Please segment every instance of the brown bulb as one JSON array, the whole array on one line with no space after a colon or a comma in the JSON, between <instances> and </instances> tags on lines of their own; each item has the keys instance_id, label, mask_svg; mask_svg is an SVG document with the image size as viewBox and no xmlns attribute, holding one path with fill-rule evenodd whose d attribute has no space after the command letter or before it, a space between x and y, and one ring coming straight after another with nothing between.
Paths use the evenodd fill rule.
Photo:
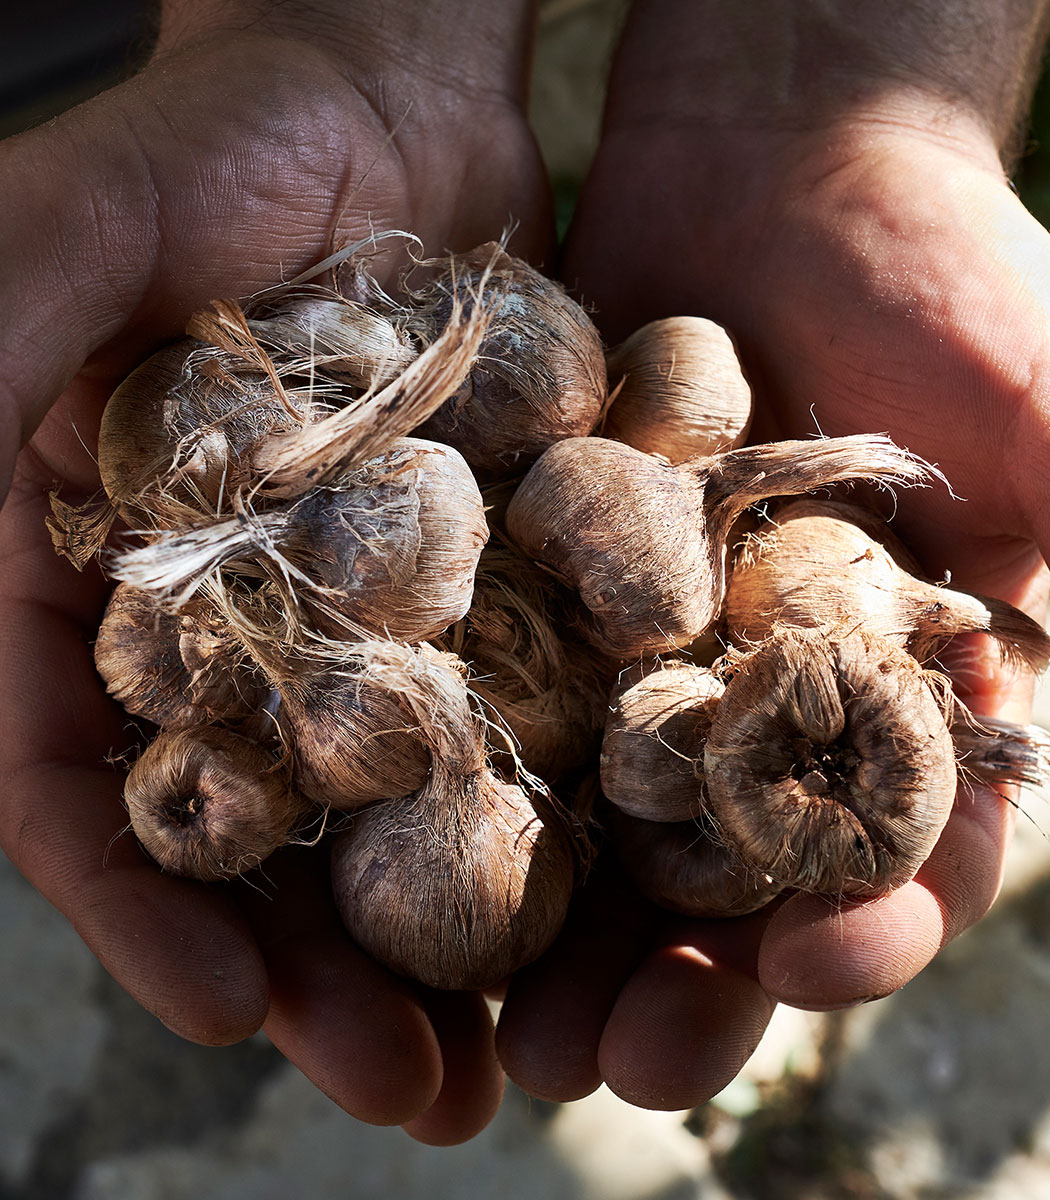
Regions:
<instances>
[{"instance_id":1,"label":"brown bulb","mask_svg":"<svg viewBox=\"0 0 1050 1200\"><path fill-rule=\"evenodd\" d=\"M300 427L303 417L275 385L275 377L241 359L195 339L184 339L159 350L131 373L112 394L104 410L100 429L98 458L103 487L112 502L130 524L152 526L173 501L207 512L251 480L251 452L264 437Z\"/></svg>"},{"instance_id":2,"label":"brown bulb","mask_svg":"<svg viewBox=\"0 0 1050 1200\"><path fill-rule=\"evenodd\" d=\"M279 685L282 702L278 718L294 760L294 782L303 795L317 803L340 810L352 810L378 799L404 796L422 789L431 767L431 754L410 717L401 709L395 696L360 681L350 669L293 674Z\"/></svg>"},{"instance_id":3,"label":"brown bulb","mask_svg":"<svg viewBox=\"0 0 1050 1200\"><path fill-rule=\"evenodd\" d=\"M165 871L206 881L232 878L253 868L291 838L293 828L306 809L303 801L291 791L285 773L275 765L273 756L248 739L220 728L200 726L188 729L160 732L136 761L126 781L125 796L133 829L145 849Z\"/></svg>"},{"instance_id":4,"label":"brown bulb","mask_svg":"<svg viewBox=\"0 0 1050 1200\"><path fill-rule=\"evenodd\" d=\"M586 312L556 283L492 243L451 259L447 268L418 300L429 311L420 328L442 329L454 299L470 309L479 293L489 316L489 328L478 350L478 360L463 383L417 432L457 447L479 477L492 479L518 474L556 440L588 434L598 420L606 395L606 369L600 336Z\"/></svg>"},{"instance_id":5,"label":"brown bulb","mask_svg":"<svg viewBox=\"0 0 1050 1200\"><path fill-rule=\"evenodd\" d=\"M652 822L615 810L610 817L611 832L618 855L629 875L642 893L659 906L696 918L730 917L744 915L762 908L782 890L766 876L745 865L735 853L725 845L709 817L696 821Z\"/></svg>"},{"instance_id":6,"label":"brown bulb","mask_svg":"<svg viewBox=\"0 0 1050 1200\"><path fill-rule=\"evenodd\" d=\"M1050 660L1050 639L1040 625L1006 602L928 583L899 565L909 557L887 528L856 506L808 499L786 504L743 543L727 587L727 622L730 638L757 644L784 626L833 630L856 627L897 642L925 661L950 637L960 632L984 632L998 640L1005 653L1041 672Z\"/></svg>"},{"instance_id":7,"label":"brown bulb","mask_svg":"<svg viewBox=\"0 0 1050 1200\"><path fill-rule=\"evenodd\" d=\"M477 562L488 535L480 492L465 462L452 448L407 437L336 484L256 513L211 522L189 532L164 535L118 558L111 570L115 576L153 593L168 607L181 607L206 580L221 581L224 575L271 579L294 598L287 606L287 622L341 640L365 631L414 643L437 635L469 609Z\"/></svg>"},{"instance_id":8,"label":"brown bulb","mask_svg":"<svg viewBox=\"0 0 1050 1200\"><path fill-rule=\"evenodd\" d=\"M378 960L431 986L446 988L486 987L540 954L555 937L563 921L573 883L574 862L564 822L544 796L498 779L487 765L483 726L473 707L462 664L449 654L378 641L359 645L361 684L388 692L415 718L421 740L432 753L432 769L422 789L406 797L380 802L354 815L349 829L333 841L333 891L344 922L354 938Z\"/></svg>"},{"instance_id":9,"label":"brown bulb","mask_svg":"<svg viewBox=\"0 0 1050 1200\"><path fill-rule=\"evenodd\" d=\"M326 590L307 592L306 601L322 631L338 637L354 627L412 643L436 636L466 613L471 604L476 567L489 533L479 488L461 456L452 448L412 437L397 441L377 466L350 487L317 490L304 499L296 510L300 530L287 541L289 557Z\"/></svg>"},{"instance_id":10,"label":"brown bulb","mask_svg":"<svg viewBox=\"0 0 1050 1200\"><path fill-rule=\"evenodd\" d=\"M652 322L640 328L606 357L610 387L621 385L606 413L603 434L675 464L699 455L710 455L741 446L746 439L752 417L752 396L731 339L723 327L701 317L677 316Z\"/></svg>"},{"instance_id":11,"label":"brown bulb","mask_svg":"<svg viewBox=\"0 0 1050 1200\"><path fill-rule=\"evenodd\" d=\"M719 827L746 864L783 886L824 894L865 897L885 893L909 881L929 855L951 811L956 789L956 766L952 737L925 673L912 657L892 643L859 633L830 638L817 631L788 630L743 659L721 698L706 744L704 766L708 802Z\"/></svg>"},{"instance_id":12,"label":"brown bulb","mask_svg":"<svg viewBox=\"0 0 1050 1200\"><path fill-rule=\"evenodd\" d=\"M219 720L242 721L256 717L265 705L270 688L221 626L216 615L197 603L183 616L162 612L151 595L120 583L109 600L95 643L95 664L110 694L131 714L172 729Z\"/></svg>"},{"instance_id":13,"label":"brown bulb","mask_svg":"<svg viewBox=\"0 0 1050 1200\"><path fill-rule=\"evenodd\" d=\"M726 540L737 517L751 505L775 495L792 494L848 480L912 482L924 476L917 460L882 437L860 436L748 447L672 466L621 443L602 438L575 438L553 445L532 468L508 504L506 529L526 554L546 564L578 591L587 611L584 628L596 645L623 659L644 657L689 644L706 632L719 615L724 596Z\"/></svg>"},{"instance_id":14,"label":"brown bulb","mask_svg":"<svg viewBox=\"0 0 1050 1200\"><path fill-rule=\"evenodd\" d=\"M354 816L351 828L332 839L332 885L340 915L355 941L380 962L427 985L445 989L476 989L491 986L538 956L549 946L563 924L573 886L574 866L569 841L557 818L541 811L518 786L502 782L486 769L464 771L461 767L436 764L427 785L412 797L377 804Z\"/></svg>"},{"instance_id":15,"label":"brown bulb","mask_svg":"<svg viewBox=\"0 0 1050 1200\"><path fill-rule=\"evenodd\" d=\"M613 693L601 751L601 778L603 792L619 810L648 822L682 822L698 818L703 810L703 749L724 685L713 670L672 661Z\"/></svg>"}]
</instances>

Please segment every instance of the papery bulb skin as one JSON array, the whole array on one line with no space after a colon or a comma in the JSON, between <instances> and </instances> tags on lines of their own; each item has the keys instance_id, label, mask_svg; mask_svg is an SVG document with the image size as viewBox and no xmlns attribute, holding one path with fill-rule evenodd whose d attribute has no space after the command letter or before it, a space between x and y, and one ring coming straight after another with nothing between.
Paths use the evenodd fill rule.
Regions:
<instances>
[{"instance_id":1,"label":"papery bulb skin","mask_svg":"<svg viewBox=\"0 0 1050 1200\"><path fill-rule=\"evenodd\" d=\"M467 613L473 596L475 571L489 532L480 491L464 460L454 449L421 439L408 438L399 440L383 458L388 465L372 470L374 480L356 479L352 487L317 490L297 505L298 532L288 539L290 557L327 590L305 597L322 631L339 637L355 627L414 644L436 636Z\"/></svg>"},{"instance_id":2,"label":"papery bulb skin","mask_svg":"<svg viewBox=\"0 0 1050 1200\"><path fill-rule=\"evenodd\" d=\"M701 493L691 476L633 448L601 437L562 440L546 452L529 472L507 506L507 532L526 554L552 568L562 581L578 590L584 609L581 625L587 637L608 654L625 660L686 644L715 618L721 595L720 554L706 535Z\"/></svg>"},{"instance_id":3,"label":"papery bulb skin","mask_svg":"<svg viewBox=\"0 0 1050 1200\"><path fill-rule=\"evenodd\" d=\"M708 456L743 445L750 429L753 405L751 389L743 373L732 340L723 327L701 317L683 316L659 319L641 327L606 356L610 389L619 388L605 415L603 434L675 464L700 455Z\"/></svg>"},{"instance_id":4,"label":"papery bulb skin","mask_svg":"<svg viewBox=\"0 0 1050 1200\"><path fill-rule=\"evenodd\" d=\"M180 730L161 731L136 761L125 784L125 797L133 828L143 847L165 871L208 882L232 878L251 870L292 837L292 830L306 809L269 752L238 734L209 725Z\"/></svg>"},{"instance_id":5,"label":"papery bulb skin","mask_svg":"<svg viewBox=\"0 0 1050 1200\"><path fill-rule=\"evenodd\" d=\"M431 766L431 755L409 716L401 709L394 697L335 670L301 678L292 677L278 687L282 698L279 720L293 755L295 783L300 792L316 804L350 812L376 800L400 797L423 788Z\"/></svg>"}]
</instances>

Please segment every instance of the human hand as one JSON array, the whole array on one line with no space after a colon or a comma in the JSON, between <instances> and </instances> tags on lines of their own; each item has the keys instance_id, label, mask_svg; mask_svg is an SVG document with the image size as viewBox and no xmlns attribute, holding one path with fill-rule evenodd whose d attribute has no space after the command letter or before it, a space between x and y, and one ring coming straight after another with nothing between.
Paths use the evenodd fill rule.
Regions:
<instances>
[{"instance_id":1,"label":"human hand","mask_svg":"<svg viewBox=\"0 0 1050 1200\"><path fill-rule=\"evenodd\" d=\"M580 200L565 257L564 277L589 303L610 342L657 317L695 312L731 330L757 395L753 440L881 431L942 469L951 486L899 493L894 527L935 579L949 572L954 585L1007 599L1040 618L1045 608L1050 527L1044 500L1050 445L1050 238L1011 192L998 158L1014 131L1040 47L1046 4L951 5L923 5L727 5L664 0L635 7L614 71L602 145ZM1013 808L990 789L966 787L935 850L913 881L887 897L858 904L797 895L757 916L721 923L619 919L625 932L616 950L592 967L591 1004L570 1014L538 1005L578 983L579 948L566 947L513 983L497 1038L513 1079L554 1099L584 1093L604 1078L626 1100L655 1107L689 1107L727 1083L759 1038L772 999L803 1008L830 1009L885 995L906 983L949 941L985 913L999 887ZM966 646L956 690L977 712L1024 721L1030 710L1030 680ZM571 1060L558 1033L556 1019L575 1022Z\"/></svg>"},{"instance_id":2,"label":"human hand","mask_svg":"<svg viewBox=\"0 0 1050 1200\"><path fill-rule=\"evenodd\" d=\"M52 551L45 525L48 491L59 481L65 501L84 499L99 486L91 448L104 401L118 379L161 343L180 334L188 313L216 297L244 295L299 273L339 245L388 227L413 231L431 253L468 249L521 219L513 249L542 263L552 240L546 182L523 113L530 5L457 0L440 3L277 4L261 19L256 5L183 1L166 5L156 53L140 76L0 148L0 180L4 194L0 408L0 496L11 485L0 519L0 677L4 678L0 841L18 869L66 914L111 975L173 1030L202 1044L228 1044L263 1028L286 1055L347 1111L371 1123L403 1123L423 1141L452 1142L472 1135L492 1117L502 1089L487 1011L480 996L440 996L395 978L357 950L339 926L322 881L328 868L305 848L277 855L260 887L203 885L162 875L127 834L120 773L104 761L132 743L125 721L94 673L89 648L109 587L94 568L79 575Z\"/></svg>"}]
</instances>

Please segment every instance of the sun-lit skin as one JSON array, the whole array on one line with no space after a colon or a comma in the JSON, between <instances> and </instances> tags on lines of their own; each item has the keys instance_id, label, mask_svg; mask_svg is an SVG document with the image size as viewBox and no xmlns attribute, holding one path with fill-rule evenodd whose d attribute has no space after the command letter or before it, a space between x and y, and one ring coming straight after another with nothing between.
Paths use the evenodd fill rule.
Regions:
<instances>
[{"instance_id":1,"label":"sun-lit skin","mask_svg":"<svg viewBox=\"0 0 1050 1200\"><path fill-rule=\"evenodd\" d=\"M512 980L496 1041L482 997L420 990L373 963L346 938L309 848L283 850L267 864L268 889L203 886L160 875L126 835L120 776L102 757L128 742L124 719L92 669L88 641L104 607L107 584L54 556L44 525L47 489L60 477L72 502L99 484L90 454L104 397L137 360L180 332L193 307L289 278L371 227L411 229L432 252L468 249L520 221L512 250L540 265L553 266L549 193L523 111L531 13L525 0L364 0L274 5L177 0L166 5L157 55L136 79L0 148L3 328L0 332L0 484L14 478L0 521L0 667L4 680L0 843L21 871L67 915L110 973L173 1030L203 1043L226 1044L263 1027L286 1056L351 1114L437 1144L465 1140L485 1125L500 1102L503 1065L528 1091L557 1100L584 1095L603 1080L631 1102L677 1109L701 1102L733 1078L758 1040L776 1000L827 1009L893 991L987 909L998 887L1011 810L987 791L961 803L917 880L875 903L841 908L807 897L728 922L655 916L601 867L548 955ZM1050 530L1044 502L1050 431L1050 240L1007 187L999 152L1011 153L1046 29L1046 0L972 0L956 3L645 0L629 24L613 76L604 138L567 246L562 276L591 303L610 342L657 316L697 312L733 330L757 398L754 440L882 430L942 468L963 504L938 488L902 493L897 528L932 575L1042 611ZM1024 719L1027 689L983 662L959 677L982 711Z\"/></svg>"}]
</instances>

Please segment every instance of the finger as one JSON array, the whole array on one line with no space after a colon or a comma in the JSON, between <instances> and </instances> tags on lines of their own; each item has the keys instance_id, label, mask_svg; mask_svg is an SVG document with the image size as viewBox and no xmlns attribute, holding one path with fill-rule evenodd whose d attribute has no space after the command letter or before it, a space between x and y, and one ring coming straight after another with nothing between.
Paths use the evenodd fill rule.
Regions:
<instances>
[{"instance_id":1,"label":"finger","mask_svg":"<svg viewBox=\"0 0 1050 1200\"><path fill-rule=\"evenodd\" d=\"M1003 859L1012 823L1010 802L984 787L974 787L971 795L963 788L940 840L914 880L884 897L858 904L799 894L786 901L770 921L759 954L758 973L761 983L774 998L797 1008L823 1010L839 1008L888 995L910 981L953 938L980 919L992 904L1001 884Z\"/></svg>"},{"instance_id":2,"label":"finger","mask_svg":"<svg viewBox=\"0 0 1050 1200\"><path fill-rule=\"evenodd\" d=\"M593 1092L604 1081L598 1059L603 1030L621 989L649 945L652 913L623 878L599 867L574 900L566 925L553 946L540 960L516 973L511 979L497 1025L496 1045L500 1059L510 1078L529 1095L555 1102L574 1101Z\"/></svg>"},{"instance_id":3,"label":"finger","mask_svg":"<svg viewBox=\"0 0 1050 1200\"><path fill-rule=\"evenodd\" d=\"M0 840L13 863L71 922L102 964L130 994L180 1036L208 1045L238 1041L258 1029L267 1009L265 974L247 930L221 894L203 885L165 876L143 855L127 828L127 817L121 802L122 778L102 762L108 748L98 744L95 755L78 745L75 733L68 738L38 743L38 757L26 759L8 752L0 754L3 779ZM48 639L48 649L31 654L32 667L46 675L67 681L74 698L81 690L68 661L75 651L58 619L35 620L8 610L24 626ZM5 732L15 745L36 734L32 726L41 714L34 706L18 717L4 704ZM8 681L19 652L8 649L0 656ZM67 716L60 701L49 707L58 723ZM10 632L6 620L0 618L0 639Z\"/></svg>"},{"instance_id":4,"label":"finger","mask_svg":"<svg viewBox=\"0 0 1050 1200\"><path fill-rule=\"evenodd\" d=\"M260 874L240 887L244 909L256 934L270 979L270 1006L263 1028L276 1047L327 1095L352 1116L373 1125L397 1125L413 1119L436 1103L442 1084L442 1050L416 987L377 964L355 945L339 921L327 885L327 853L290 847L270 860Z\"/></svg>"},{"instance_id":5,"label":"finger","mask_svg":"<svg viewBox=\"0 0 1050 1200\"><path fill-rule=\"evenodd\" d=\"M495 1053L493 1023L482 993L429 991L425 1001L430 1020L439 1041L444 1069L441 1089L431 1108L404 1124L405 1130L416 1140L429 1145L446 1146L462 1143L472 1138L488 1125L498 1111L504 1090L504 1075Z\"/></svg>"},{"instance_id":6,"label":"finger","mask_svg":"<svg viewBox=\"0 0 1050 1200\"><path fill-rule=\"evenodd\" d=\"M222 890L163 875L140 849L127 827L127 814L121 801L122 776L106 759L128 747L129 737L116 706L105 696L90 659L85 625L97 624L103 586L77 574L53 554L43 527L45 501L39 493L17 491L0 517L0 708L5 735L0 744L0 842L17 868L66 915L103 965L131 995L180 1035L209 1045L236 1041L259 1029L268 1005L265 972L250 933Z\"/></svg>"},{"instance_id":7,"label":"finger","mask_svg":"<svg viewBox=\"0 0 1050 1200\"><path fill-rule=\"evenodd\" d=\"M612 1091L631 1104L649 1109L680 1110L704 1103L732 1081L751 1056L772 1016L775 1004L756 981L749 964L758 945L765 916L716 922L694 922L683 926L639 966L623 989L606 1025L598 1057L604 1079Z\"/></svg>"}]
</instances>

